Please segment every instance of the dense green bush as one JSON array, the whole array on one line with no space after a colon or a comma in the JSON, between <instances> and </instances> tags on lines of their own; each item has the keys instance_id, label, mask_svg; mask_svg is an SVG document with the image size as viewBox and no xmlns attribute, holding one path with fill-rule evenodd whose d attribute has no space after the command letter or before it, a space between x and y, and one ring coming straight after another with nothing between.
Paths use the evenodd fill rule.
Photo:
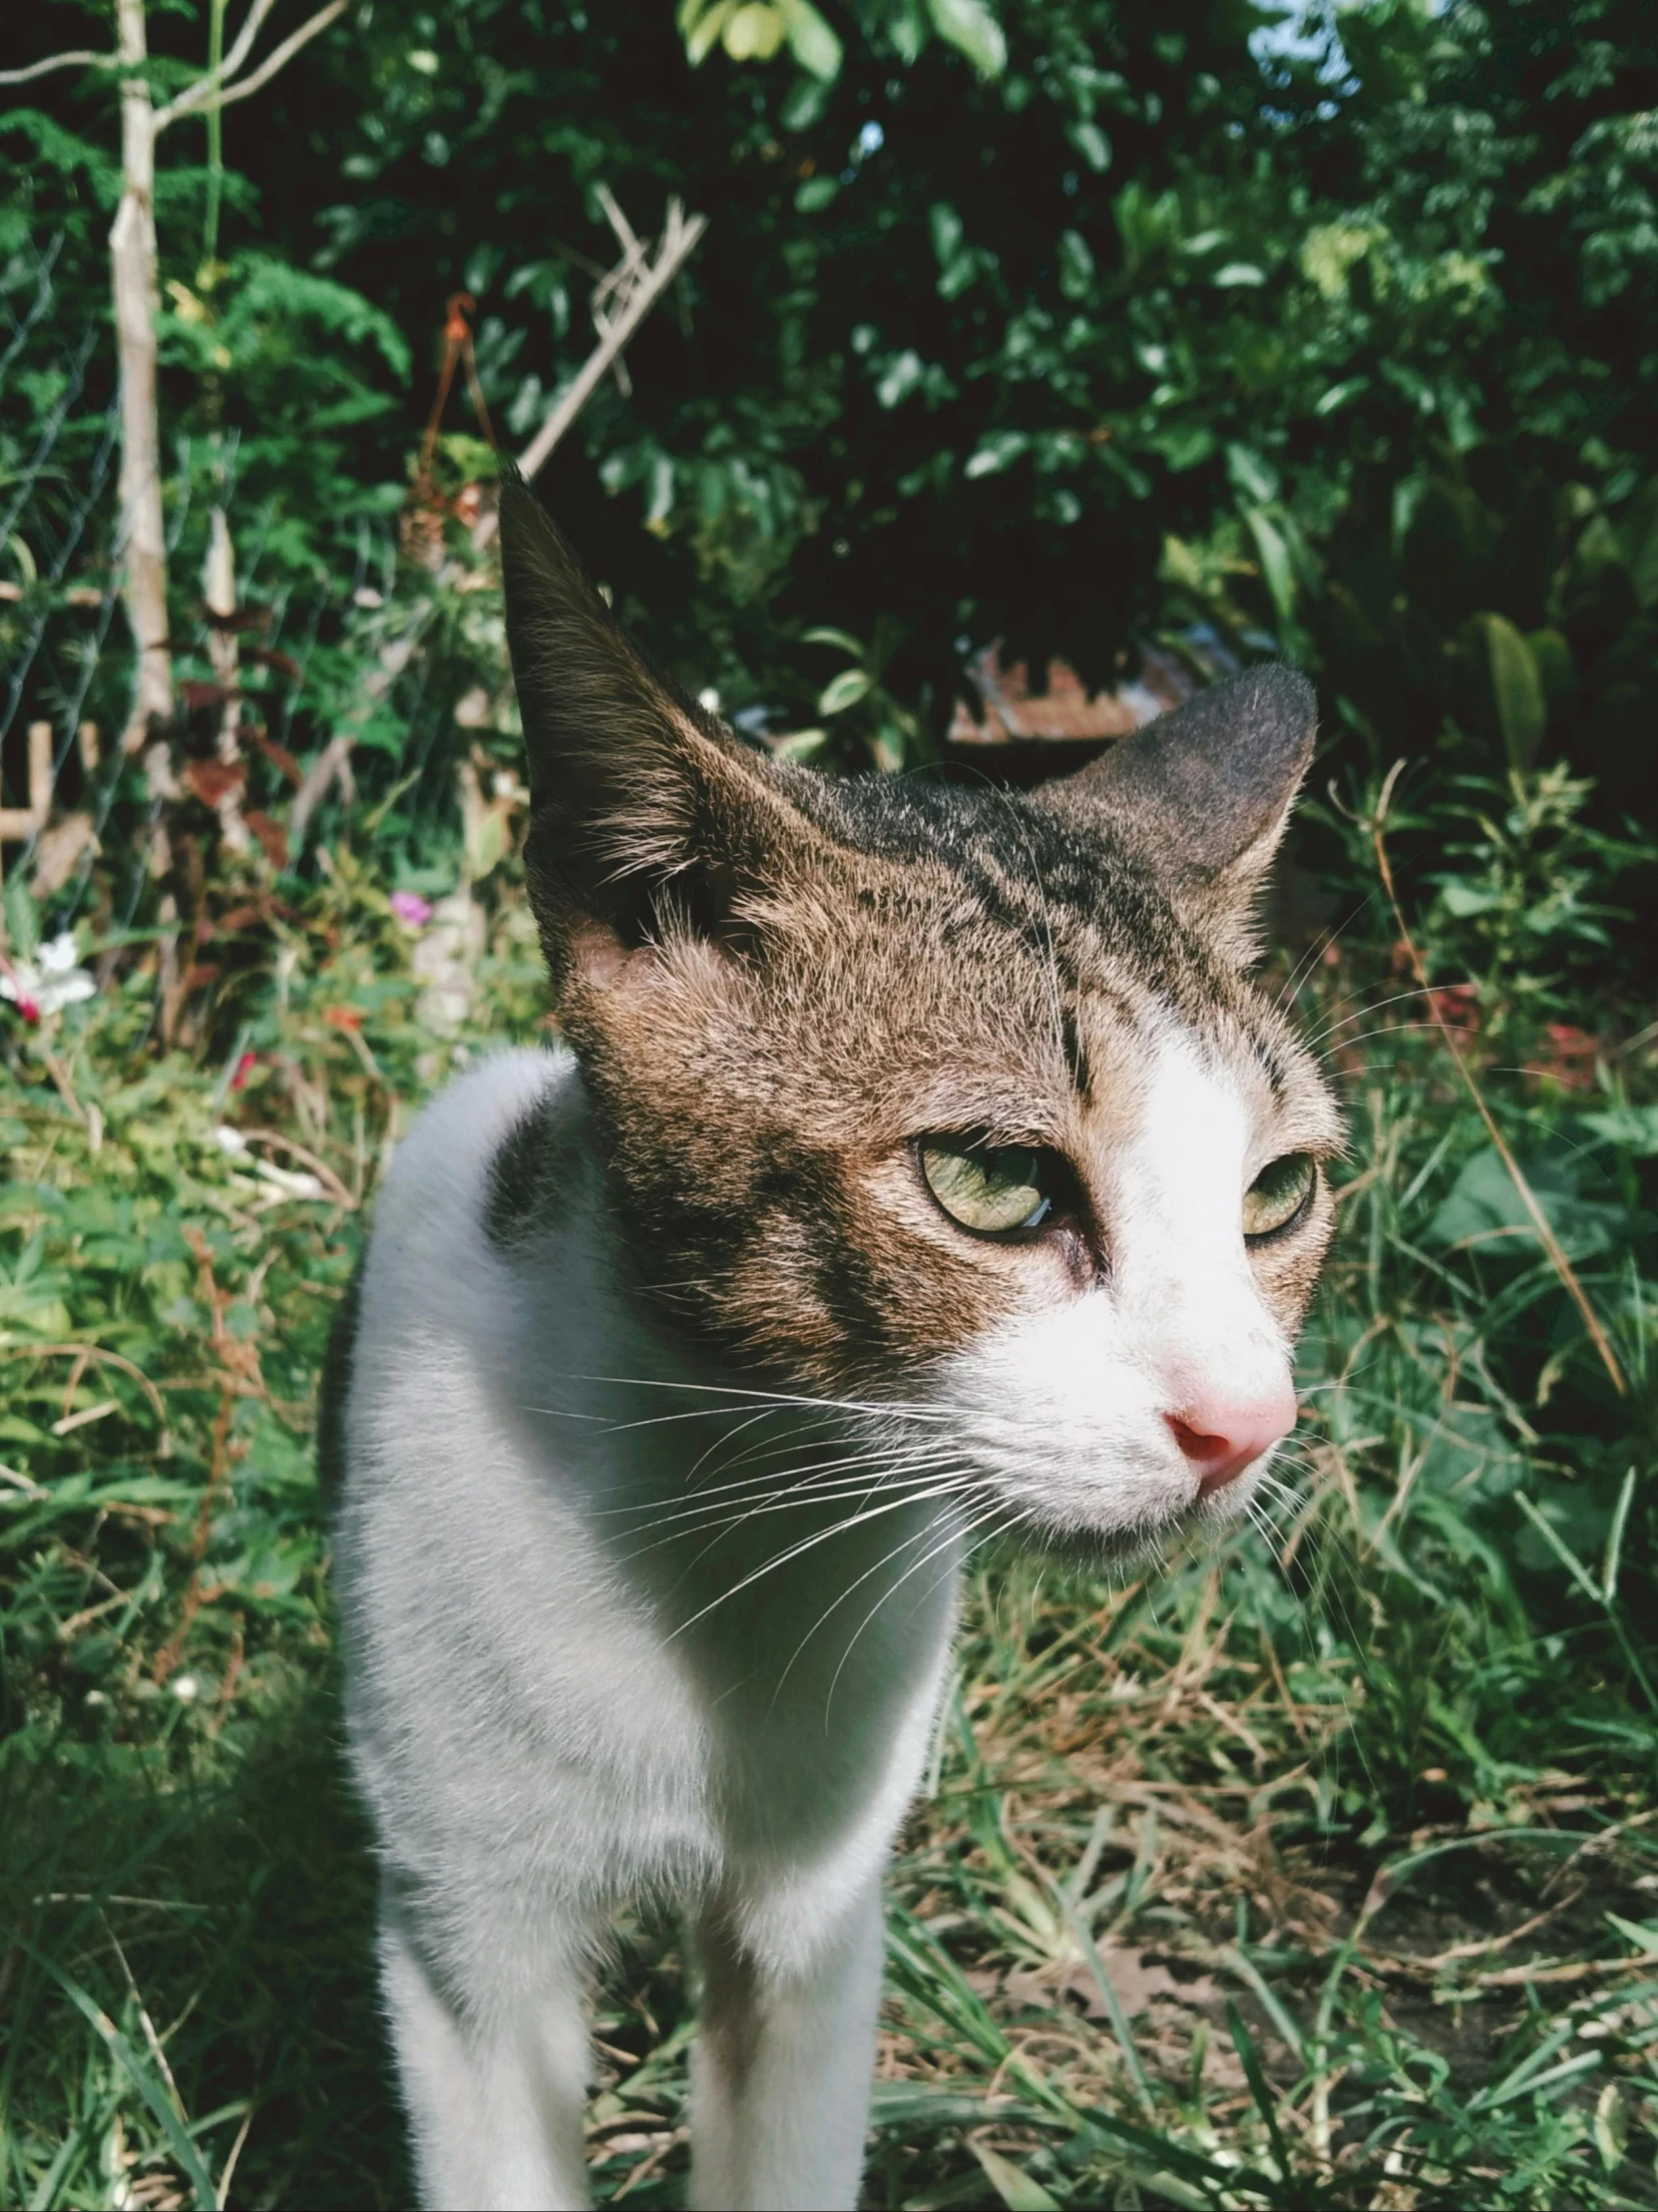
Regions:
<instances>
[{"instance_id":1,"label":"dense green bush","mask_svg":"<svg viewBox=\"0 0 1658 2212\"><path fill-rule=\"evenodd\" d=\"M266 557L334 565L403 479L447 292L467 285L479 297L479 367L494 416L518 443L582 352L589 269L613 256L593 192L606 181L640 224L675 191L712 222L679 293L634 342L631 396L607 387L545 483L549 498L684 674L803 717L831 664L802 632L827 624L867 641L888 625L887 683L936 731L961 683L968 649L1004 636L1012 653L1061 653L1102 681L1136 635L1199 612L1245 653L1279 643L1322 669L1345 737L1372 766L1432 747L1448 718L1494 762L1564 751L1617 811L1647 790L1658 574L1658 495L1644 430L1654 408L1658 36L1636 6L1527 0L1493 11L1405 0L1335 12L1318 32L1250 54L1268 19L1234 0L1168 14L1143 0L1020 0L1006 8L1007 68L985 79L955 45L905 36L903 8L840 20L845 60L827 84L789 60L687 63L665 0L621 0L601 11L463 0L413 20L366 11L224 124L233 182L221 227L227 272L200 271L205 171L174 141L160 206L171 315L171 423L288 534ZM0 133L18 195L7 235L67 233L57 315L102 301L97 239L111 197L109 87L50 78ZM157 42L196 54L203 24L190 10L157 17Z\"/></svg>"}]
</instances>

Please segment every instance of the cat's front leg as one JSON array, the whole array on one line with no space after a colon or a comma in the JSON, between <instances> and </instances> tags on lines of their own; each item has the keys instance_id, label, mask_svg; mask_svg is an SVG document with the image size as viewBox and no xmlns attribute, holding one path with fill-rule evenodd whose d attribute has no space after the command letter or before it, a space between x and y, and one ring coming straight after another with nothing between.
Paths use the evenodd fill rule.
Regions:
<instances>
[{"instance_id":1,"label":"cat's front leg","mask_svg":"<svg viewBox=\"0 0 1658 2212\"><path fill-rule=\"evenodd\" d=\"M574 2212L591 2204L584 2150L584 2112L590 2060L578 1953L531 1998L504 1994L519 1979L520 1960L501 1961L502 2000L465 2008L438 1991L405 1931L392 1922L383 1926L380 1941L382 1992L412 2134L418 2199L425 2212Z\"/></svg>"},{"instance_id":2,"label":"cat's front leg","mask_svg":"<svg viewBox=\"0 0 1658 2212\"><path fill-rule=\"evenodd\" d=\"M810 1903L791 1898L787 1916L796 1923L785 1957L771 1956L762 1931L769 1914L746 1917L727 1907L707 1913L697 1934L702 1991L692 2070L693 2161L691 2202L707 2212L793 2212L793 2208L851 2208L857 2200L863 2164L882 1971L883 1927L878 1873L853 1896L815 1912Z\"/></svg>"}]
</instances>

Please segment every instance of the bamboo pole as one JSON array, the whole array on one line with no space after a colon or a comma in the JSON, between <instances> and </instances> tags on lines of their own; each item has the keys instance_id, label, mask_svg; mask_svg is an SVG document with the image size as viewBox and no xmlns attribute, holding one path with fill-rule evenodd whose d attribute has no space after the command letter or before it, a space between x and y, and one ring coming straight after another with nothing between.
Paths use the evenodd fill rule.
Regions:
<instances>
[{"instance_id":1,"label":"bamboo pole","mask_svg":"<svg viewBox=\"0 0 1658 2212\"><path fill-rule=\"evenodd\" d=\"M120 490L125 558L125 597L138 660L131 714L122 741L125 752L138 751L154 727L172 718L174 699L167 604L167 562L163 514L158 402L156 320L159 309L154 202L155 114L144 66L147 56L145 0L117 0L118 60L124 72L121 85L123 193L109 239L120 372L122 439Z\"/></svg>"}]
</instances>

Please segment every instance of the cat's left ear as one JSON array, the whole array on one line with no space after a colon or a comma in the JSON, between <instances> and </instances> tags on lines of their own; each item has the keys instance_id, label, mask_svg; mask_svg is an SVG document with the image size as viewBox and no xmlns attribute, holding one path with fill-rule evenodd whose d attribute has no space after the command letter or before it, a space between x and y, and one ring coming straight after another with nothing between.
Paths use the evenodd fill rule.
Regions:
<instances>
[{"instance_id":1,"label":"cat's left ear","mask_svg":"<svg viewBox=\"0 0 1658 2212\"><path fill-rule=\"evenodd\" d=\"M718 943L731 942L741 898L804 827L778 787L776 770L650 667L623 632L579 559L515 471L502 479L501 532L507 632L530 769L531 821L526 850L527 886L556 983L577 968L603 977L676 928L688 927Z\"/></svg>"},{"instance_id":2,"label":"cat's left ear","mask_svg":"<svg viewBox=\"0 0 1658 2212\"><path fill-rule=\"evenodd\" d=\"M1203 914L1229 951L1247 959L1254 950L1251 914L1312 757L1317 723L1316 693L1305 676L1283 664L1265 664L1227 677L1123 739L1076 775L1040 786L1035 802L1083 826L1107 827L1131 843L1162 879L1177 903Z\"/></svg>"}]
</instances>

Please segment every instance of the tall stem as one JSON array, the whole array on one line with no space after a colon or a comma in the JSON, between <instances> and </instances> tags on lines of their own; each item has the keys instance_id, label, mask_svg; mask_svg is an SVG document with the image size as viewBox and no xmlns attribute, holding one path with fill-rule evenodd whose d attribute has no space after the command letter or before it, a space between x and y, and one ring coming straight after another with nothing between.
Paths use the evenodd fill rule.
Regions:
<instances>
[{"instance_id":1,"label":"tall stem","mask_svg":"<svg viewBox=\"0 0 1658 2212\"><path fill-rule=\"evenodd\" d=\"M207 114L207 181L204 238L204 262L210 264L216 257L222 170L222 127L220 107L215 103ZM222 71L225 0L210 0L208 78L216 86Z\"/></svg>"},{"instance_id":2,"label":"tall stem","mask_svg":"<svg viewBox=\"0 0 1658 2212\"><path fill-rule=\"evenodd\" d=\"M160 470L156 323L159 305L154 206L155 116L149 84L142 71L147 58L145 0L117 0L118 55L122 72L123 194L109 239L121 384L122 448L120 490L125 557L125 597L139 663L132 711L122 745L136 751L153 728L172 717L174 702L167 607L167 565Z\"/></svg>"}]
</instances>

